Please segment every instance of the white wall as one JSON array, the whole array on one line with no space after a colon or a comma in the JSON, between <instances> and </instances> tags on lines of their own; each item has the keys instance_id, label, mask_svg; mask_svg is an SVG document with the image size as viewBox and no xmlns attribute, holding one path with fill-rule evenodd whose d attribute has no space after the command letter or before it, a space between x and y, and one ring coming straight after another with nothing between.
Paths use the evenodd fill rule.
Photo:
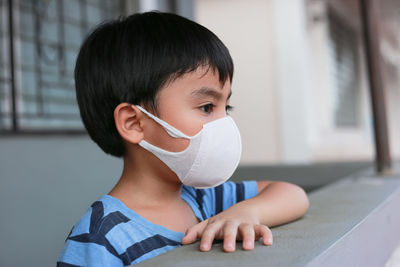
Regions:
<instances>
[{"instance_id":1,"label":"white wall","mask_svg":"<svg viewBox=\"0 0 400 267\"><path fill-rule=\"evenodd\" d=\"M381 56L384 64L382 64L382 76L386 95L387 112L389 127L389 138L391 145L391 151L394 158L400 159L400 82L400 21L395 17L397 13L391 10L392 5L397 5L393 2L390 6L386 1L386 8L382 10L382 17L385 19L383 24L384 30L380 44Z\"/></svg>"},{"instance_id":2,"label":"white wall","mask_svg":"<svg viewBox=\"0 0 400 267\"><path fill-rule=\"evenodd\" d=\"M250 0L246 1L240 0L196 0L195 5L195 20L210 29L223 41L230 51L235 65L235 71L232 89L233 93L231 103L235 108L232 114L240 129L243 140L243 149L242 164L258 164L279 162L281 155L277 93L275 89L277 85L277 73L275 53L275 44L272 33L274 28L272 1L258 0Z\"/></svg>"},{"instance_id":3,"label":"white wall","mask_svg":"<svg viewBox=\"0 0 400 267\"><path fill-rule=\"evenodd\" d=\"M275 47L277 56L278 84L275 88L279 96L280 131L281 133L281 160L285 163L305 163L310 162L311 156L311 140L314 131L312 117L312 113L315 107L311 92L312 80L309 45L307 41L307 20L304 0L275 0L273 8L275 23L275 33L273 37L277 45Z\"/></svg>"}]
</instances>

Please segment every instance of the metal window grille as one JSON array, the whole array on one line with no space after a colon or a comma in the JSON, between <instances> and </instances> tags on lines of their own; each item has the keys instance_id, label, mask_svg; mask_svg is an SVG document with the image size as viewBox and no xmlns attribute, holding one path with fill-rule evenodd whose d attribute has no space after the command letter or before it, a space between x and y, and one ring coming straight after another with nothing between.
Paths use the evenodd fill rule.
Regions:
<instances>
[{"instance_id":1,"label":"metal window grille","mask_svg":"<svg viewBox=\"0 0 400 267\"><path fill-rule=\"evenodd\" d=\"M117 17L125 12L124 1L92 0L0 0L0 132L22 132L83 130L75 95L73 72L76 57L82 41L92 27L105 20Z\"/></svg>"}]
</instances>

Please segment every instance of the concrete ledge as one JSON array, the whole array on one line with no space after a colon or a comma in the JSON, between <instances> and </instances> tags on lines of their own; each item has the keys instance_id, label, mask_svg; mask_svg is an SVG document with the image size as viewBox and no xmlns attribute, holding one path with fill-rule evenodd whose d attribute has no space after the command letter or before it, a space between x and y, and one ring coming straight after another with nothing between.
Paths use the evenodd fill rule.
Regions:
<instances>
[{"instance_id":1,"label":"concrete ledge","mask_svg":"<svg viewBox=\"0 0 400 267\"><path fill-rule=\"evenodd\" d=\"M374 178L362 178L355 181L350 181L357 187L353 190L361 190L365 189L366 192L361 195L355 194L358 198L353 203L348 203L352 206L345 210L350 214L343 214L352 218L351 224L356 224L349 231L344 234L326 250L311 261L307 266L384 266L391 253L400 242L400 178ZM358 217L362 220L357 222ZM344 197L343 201L347 201ZM370 213L371 208L374 208ZM350 185L350 188L354 186Z\"/></svg>"},{"instance_id":2,"label":"concrete ledge","mask_svg":"<svg viewBox=\"0 0 400 267\"><path fill-rule=\"evenodd\" d=\"M230 181L240 181L244 179L249 180L281 180L299 185L308 192L312 191L326 185L334 182L345 177L358 177L364 175L373 175L373 161L361 161L359 162L332 162L320 163L291 165L285 164L277 165L241 166L237 169L231 178Z\"/></svg>"},{"instance_id":3,"label":"concrete ledge","mask_svg":"<svg viewBox=\"0 0 400 267\"><path fill-rule=\"evenodd\" d=\"M198 243L182 247L139 264L136 266L383 266L400 240L400 215L399 211L400 201L400 175L390 177L371 177L348 178L309 193L311 204L310 209L306 216L298 221L281 226L272 229L274 236L274 245L268 248L258 243L253 251L243 251L239 249L234 253L228 254L221 251L221 244L214 244L212 251L207 253L198 252Z\"/></svg>"}]
</instances>

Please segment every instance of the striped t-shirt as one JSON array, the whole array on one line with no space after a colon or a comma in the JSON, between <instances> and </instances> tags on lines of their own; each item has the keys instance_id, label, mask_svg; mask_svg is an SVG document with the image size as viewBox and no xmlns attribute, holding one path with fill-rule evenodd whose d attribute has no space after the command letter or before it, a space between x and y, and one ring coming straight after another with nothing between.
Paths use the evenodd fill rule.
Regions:
<instances>
[{"instance_id":1,"label":"striped t-shirt","mask_svg":"<svg viewBox=\"0 0 400 267\"><path fill-rule=\"evenodd\" d=\"M74 227L66 240L64 247L58 259L57 266L63 267L68 266L123 266L132 265L166 252L180 246L184 233L170 230L162 226L153 224L130 209L117 199L109 195L104 195L90 207L86 213ZM251 198L257 195L257 183L253 180L240 183L227 182L215 188L203 189L197 189L183 185L181 196L189 205L197 218L201 221L211 217L240 201Z\"/></svg>"}]
</instances>

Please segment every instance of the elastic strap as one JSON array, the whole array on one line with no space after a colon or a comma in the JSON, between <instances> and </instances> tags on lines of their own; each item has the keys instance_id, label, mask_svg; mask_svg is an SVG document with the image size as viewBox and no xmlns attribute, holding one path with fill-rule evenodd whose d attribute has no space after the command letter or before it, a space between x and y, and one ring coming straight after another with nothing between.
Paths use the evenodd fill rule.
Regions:
<instances>
[{"instance_id":1,"label":"elastic strap","mask_svg":"<svg viewBox=\"0 0 400 267\"><path fill-rule=\"evenodd\" d=\"M159 124L166 130L169 135L175 138L184 138L189 139L193 138L183 133L179 130L175 128L166 122L160 119L144 109L144 108L138 105L136 105L136 107Z\"/></svg>"}]
</instances>

